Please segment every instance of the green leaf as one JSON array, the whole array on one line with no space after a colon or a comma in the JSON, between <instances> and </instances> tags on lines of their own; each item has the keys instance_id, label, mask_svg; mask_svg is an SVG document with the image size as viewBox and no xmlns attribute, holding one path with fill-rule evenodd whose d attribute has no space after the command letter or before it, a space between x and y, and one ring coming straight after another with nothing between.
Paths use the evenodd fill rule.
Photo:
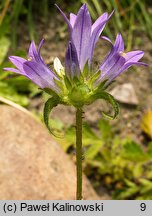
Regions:
<instances>
[{"instance_id":1,"label":"green leaf","mask_svg":"<svg viewBox=\"0 0 152 216\"><path fill-rule=\"evenodd\" d=\"M143 175L143 171L144 171L143 167L141 163L139 163L135 166L134 167L133 172L134 178L138 179Z\"/></svg>"},{"instance_id":2,"label":"green leaf","mask_svg":"<svg viewBox=\"0 0 152 216\"><path fill-rule=\"evenodd\" d=\"M49 98L46 102L44 106L44 113L43 111L44 118L44 122L46 126L50 132L52 134L56 137L59 138L59 135L54 134L54 133L50 127L49 122L49 117L50 113L54 107L56 107L59 103L59 98L55 97L50 97L52 98Z\"/></svg>"},{"instance_id":3,"label":"green leaf","mask_svg":"<svg viewBox=\"0 0 152 216\"><path fill-rule=\"evenodd\" d=\"M140 195L142 196L138 196L137 195L136 200L152 200L152 195L151 191L148 193Z\"/></svg>"},{"instance_id":4,"label":"green leaf","mask_svg":"<svg viewBox=\"0 0 152 216\"><path fill-rule=\"evenodd\" d=\"M91 145L88 149L86 153L86 159L94 159L94 157L100 152L102 145L103 147L104 142L101 140L102 141L98 142L97 141Z\"/></svg>"},{"instance_id":5,"label":"green leaf","mask_svg":"<svg viewBox=\"0 0 152 216\"><path fill-rule=\"evenodd\" d=\"M151 141L148 145L148 147L147 151L148 155L150 155L152 158L152 143Z\"/></svg>"},{"instance_id":6,"label":"green leaf","mask_svg":"<svg viewBox=\"0 0 152 216\"><path fill-rule=\"evenodd\" d=\"M14 102L23 106L27 106L29 104L29 100L27 96L26 98L26 96L22 94L18 94L18 93L15 88L12 87L12 86L5 82L0 81L0 96L1 96L5 98Z\"/></svg>"},{"instance_id":7,"label":"green leaf","mask_svg":"<svg viewBox=\"0 0 152 216\"><path fill-rule=\"evenodd\" d=\"M136 143L133 141L129 141L124 144L123 153L124 157L130 160L135 161L139 160L139 161L145 158L146 160L146 156L145 156L143 151L140 145Z\"/></svg>"},{"instance_id":8,"label":"green leaf","mask_svg":"<svg viewBox=\"0 0 152 216\"><path fill-rule=\"evenodd\" d=\"M152 182L149 180L145 179L141 179L138 181L142 184L141 193L142 194L146 194L144 193L151 192L152 190Z\"/></svg>"},{"instance_id":9,"label":"green leaf","mask_svg":"<svg viewBox=\"0 0 152 216\"><path fill-rule=\"evenodd\" d=\"M112 137L112 130L111 126L107 120L103 119L101 120L100 120L98 124L98 129L99 127L102 137L102 139L106 140L104 141L111 139Z\"/></svg>"},{"instance_id":10,"label":"green leaf","mask_svg":"<svg viewBox=\"0 0 152 216\"><path fill-rule=\"evenodd\" d=\"M8 38L4 37L0 38L0 64L3 62L5 57L6 57L10 44L10 40Z\"/></svg>"},{"instance_id":11,"label":"green leaf","mask_svg":"<svg viewBox=\"0 0 152 216\"><path fill-rule=\"evenodd\" d=\"M50 124L51 122L52 128L53 128L59 131L63 130L64 126L63 122L61 120L57 119L50 119Z\"/></svg>"},{"instance_id":12,"label":"green leaf","mask_svg":"<svg viewBox=\"0 0 152 216\"><path fill-rule=\"evenodd\" d=\"M126 183L127 187L123 188L125 189L115 191L113 195L113 198L116 199L125 199L129 198L137 193L138 193L138 192L140 189L136 184L128 180L126 180Z\"/></svg>"},{"instance_id":13,"label":"green leaf","mask_svg":"<svg viewBox=\"0 0 152 216\"><path fill-rule=\"evenodd\" d=\"M95 132L92 130L88 123L84 122L83 125L83 137L86 139L92 139L94 141L98 139L99 139Z\"/></svg>"},{"instance_id":14,"label":"green leaf","mask_svg":"<svg viewBox=\"0 0 152 216\"><path fill-rule=\"evenodd\" d=\"M104 112L102 112L102 115L108 118L109 119L115 119L119 112L119 106L117 102L114 97L110 94L104 91L100 92L98 92L92 96L93 98L98 99L102 99L106 100L109 104L111 104L114 110L114 115L110 115Z\"/></svg>"},{"instance_id":15,"label":"green leaf","mask_svg":"<svg viewBox=\"0 0 152 216\"><path fill-rule=\"evenodd\" d=\"M74 127L70 127L66 129L65 130L65 134L62 140L61 138L59 141L59 143L65 152L67 152L70 146L74 146L75 142L75 129ZM64 128L63 126L62 131Z\"/></svg>"}]
</instances>

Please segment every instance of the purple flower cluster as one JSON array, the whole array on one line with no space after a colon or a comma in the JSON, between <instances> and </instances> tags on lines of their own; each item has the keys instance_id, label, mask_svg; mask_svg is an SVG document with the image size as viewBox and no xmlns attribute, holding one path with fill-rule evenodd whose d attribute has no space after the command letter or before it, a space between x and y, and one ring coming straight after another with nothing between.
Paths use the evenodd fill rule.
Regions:
<instances>
[{"instance_id":1,"label":"purple flower cluster","mask_svg":"<svg viewBox=\"0 0 152 216\"><path fill-rule=\"evenodd\" d=\"M88 77L91 70L92 59L95 46L107 22L113 14L113 11L109 16L107 12L102 15L92 24L91 18L86 4L83 4L79 11L77 15L70 13L70 19L68 19L58 6L57 6L68 26L70 37L66 52L65 59L65 69L64 76L61 77L58 73L54 72L44 63L43 59L40 54L40 49L44 42L42 39L37 50L34 42L31 43L28 54L28 59L24 59L20 57L16 56L10 56L9 58L11 62L15 65L17 69L13 68L4 68L4 70L8 70L25 76L31 80L41 88L43 89L48 88L52 90L58 94L62 91L58 83L60 82L64 84L64 77L65 77L73 84L76 77L78 81L82 75L83 77L84 70L87 64ZM124 50L124 43L121 34L118 34L115 42L113 46L112 42L106 37L102 38L108 41L112 44L111 51L95 72L101 71L96 82L97 85L106 80L105 86L107 85L115 79L118 75L127 70L130 66L135 65L146 65L138 61L144 56L144 52L139 50L125 53Z\"/></svg>"}]
</instances>

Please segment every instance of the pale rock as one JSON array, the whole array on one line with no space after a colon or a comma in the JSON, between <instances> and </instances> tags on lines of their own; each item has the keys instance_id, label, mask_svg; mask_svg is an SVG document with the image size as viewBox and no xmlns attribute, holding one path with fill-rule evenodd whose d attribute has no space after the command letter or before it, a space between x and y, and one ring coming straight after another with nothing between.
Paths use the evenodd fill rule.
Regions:
<instances>
[{"instance_id":1,"label":"pale rock","mask_svg":"<svg viewBox=\"0 0 152 216\"><path fill-rule=\"evenodd\" d=\"M3 200L28 200L45 199L49 200L64 199L75 199L76 177L75 166L67 154L62 150L60 146L51 136L42 124L30 116L22 111L12 107L4 105L0 105L0 124L1 122L0 131L0 199ZM84 199L99 199L88 180L84 177Z\"/></svg>"},{"instance_id":2,"label":"pale rock","mask_svg":"<svg viewBox=\"0 0 152 216\"><path fill-rule=\"evenodd\" d=\"M109 93L114 96L114 98L120 102L128 104L137 105L138 105L139 102L133 86L131 83L124 83L126 84L118 85Z\"/></svg>"}]
</instances>

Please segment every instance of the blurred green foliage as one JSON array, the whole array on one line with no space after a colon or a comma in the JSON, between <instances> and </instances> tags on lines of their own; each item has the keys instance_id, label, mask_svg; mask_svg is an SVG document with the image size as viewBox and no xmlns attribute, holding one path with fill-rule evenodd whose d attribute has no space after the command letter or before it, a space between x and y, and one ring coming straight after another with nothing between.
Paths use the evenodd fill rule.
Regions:
<instances>
[{"instance_id":1,"label":"blurred green foliage","mask_svg":"<svg viewBox=\"0 0 152 216\"><path fill-rule=\"evenodd\" d=\"M16 48L17 38L18 28L20 21L24 22L25 25L28 26L29 34L30 39L32 40L36 36L35 27L37 25L35 22L35 18L37 18L41 17L42 22L43 21L47 21L48 15L49 5L49 1L47 0L39 1L41 0L36 1L32 0L27 1L23 0L1 0L0 7L0 13L1 11L0 20L0 36L4 35L6 34L10 36L11 40L11 44L13 48Z\"/></svg>"},{"instance_id":2,"label":"blurred green foliage","mask_svg":"<svg viewBox=\"0 0 152 216\"><path fill-rule=\"evenodd\" d=\"M17 41L17 35L19 23L20 20L23 19L22 21L28 24L29 31L29 35L30 39L34 39L35 31L33 19L33 9L39 13L39 16L42 12L40 9L43 9L43 17L47 18L47 7L46 9L47 1L45 0L44 6L41 1L38 5L43 7L37 7L33 0L28 1L20 0L12 0L14 1L6 0L2 0L0 3L0 96L4 97L17 103L23 106L27 106L29 103L29 99L39 93L39 91L35 85L25 78L13 74L8 72L3 72L3 68L12 66L10 62L4 61L8 53L10 48L14 50L12 55L18 55L22 57L26 56L25 52L21 50L15 50Z\"/></svg>"},{"instance_id":3,"label":"blurred green foliage","mask_svg":"<svg viewBox=\"0 0 152 216\"><path fill-rule=\"evenodd\" d=\"M114 199L152 199L152 142L147 143L147 147L145 148L140 144L135 142L129 138L123 139L115 136L111 126L106 120L102 119L98 124L97 132L91 129L89 125L85 123L83 129L83 135L84 157L85 159L83 163L86 174L89 178L94 178L93 183L96 188L105 187L110 194ZM69 151L74 150L75 138L75 127L69 127L65 132L65 139L60 139L59 142L65 151ZM58 121L55 121L51 123L59 130L63 129L63 125Z\"/></svg>"}]
</instances>

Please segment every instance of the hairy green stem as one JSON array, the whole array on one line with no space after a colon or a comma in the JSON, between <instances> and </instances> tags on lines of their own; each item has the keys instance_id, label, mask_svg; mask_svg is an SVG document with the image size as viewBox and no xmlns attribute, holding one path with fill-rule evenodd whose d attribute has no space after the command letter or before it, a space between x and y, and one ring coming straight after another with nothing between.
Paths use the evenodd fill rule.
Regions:
<instances>
[{"instance_id":1,"label":"hairy green stem","mask_svg":"<svg viewBox=\"0 0 152 216\"><path fill-rule=\"evenodd\" d=\"M77 186L76 199L78 200L82 200L82 109L80 108L78 108L76 112L76 159L77 175Z\"/></svg>"}]
</instances>

